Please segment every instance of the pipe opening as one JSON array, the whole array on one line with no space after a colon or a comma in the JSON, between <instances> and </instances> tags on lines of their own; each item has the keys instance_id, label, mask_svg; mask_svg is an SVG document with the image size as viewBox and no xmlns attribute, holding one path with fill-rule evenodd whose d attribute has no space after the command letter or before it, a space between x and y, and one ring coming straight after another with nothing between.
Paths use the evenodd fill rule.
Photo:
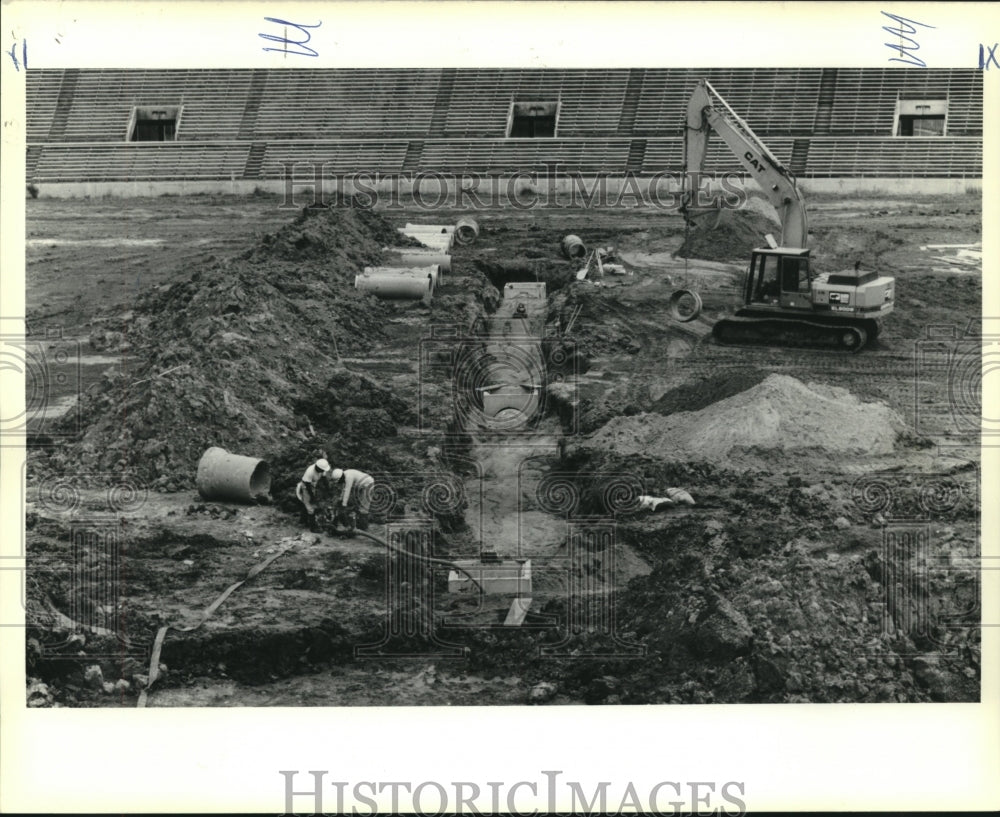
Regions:
<instances>
[{"instance_id":1,"label":"pipe opening","mask_svg":"<svg viewBox=\"0 0 1000 817\"><path fill-rule=\"evenodd\" d=\"M254 469L250 477L249 484L249 490L251 497L255 499L265 497L269 494L271 481L269 464L262 460L257 465Z\"/></svg>"}]
</instances>

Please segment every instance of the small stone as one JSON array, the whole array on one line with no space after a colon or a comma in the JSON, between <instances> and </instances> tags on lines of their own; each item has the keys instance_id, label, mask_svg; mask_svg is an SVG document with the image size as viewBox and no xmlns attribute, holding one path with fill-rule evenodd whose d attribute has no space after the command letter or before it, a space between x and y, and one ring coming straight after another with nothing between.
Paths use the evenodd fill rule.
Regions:
<instances>
[{"instance_id":1,"label":"small stone","mask_svg":"<svg viewBox=\"0 0 1000 817\"><path fill-rule=\"evenodd\" d=\"M131 685L129 681L123 678L118 680L114 685L114 690L119 693L126 693L130 691Z\"/></svg>"},{"instance_id":2,"label":"small stone","mask_svg":"<svg viewBox=\"0 0 1000 817\"><path fill-rule=\"evenodd\" d=\"M37 679L31 679L27 691L27 705L30 707L39 707L51 705L52 701L52 696L47 684Z\"/></svg>"},{"instance_id":3,"label":"small stone","mask_svg":"<svg viewBox=\"0 0 1000 817\"><path fill-rule=\"evenodd\" d=\"M553 683L544 681L535 685L529 692L529 700L533 703L542 703L548 701L555 695L556 687Z\"/></svg>"},{"instance_id":4,"label":"small stone","mask_svg":"<svg viewBox=\"0 0 1000 817\"><path fill-rule=\"evenodd\" d=\"M138 673L133 676L132 680L138 689L145 689L148 685L148 676L144 674Z\"/></svg>"},{"instance_id":5,"label":"small stone","mask_svg":"<svg viewBox=\"0 0 1000 817\"><path fill-rule=\"evenodd\" d=\"M102 687L104 694L112 694L115 690L115 684L108 682L103 682Z\"/></svg>"},{"instance_id":6,"label":"small stone","mask_svg":"<svg viewBox=\"0 0 1000 817\"><path fill-rule=\"evenodd\" d=\"M851 527L851 522L842 516L836 518L833 523L838 529L843 530Z\"/></svg>"},{"instance_id":7,"label":"small stone","mask_svg":"<svg viewBox=\"0 0 1000 817\"><path fill-rule=\"evenodd\" d=\"M84 675L84 681L87 686L93 689L102 689L104 683L102 670L100 666L95 664L85 668Z\"/></svg>"}]
</instances>

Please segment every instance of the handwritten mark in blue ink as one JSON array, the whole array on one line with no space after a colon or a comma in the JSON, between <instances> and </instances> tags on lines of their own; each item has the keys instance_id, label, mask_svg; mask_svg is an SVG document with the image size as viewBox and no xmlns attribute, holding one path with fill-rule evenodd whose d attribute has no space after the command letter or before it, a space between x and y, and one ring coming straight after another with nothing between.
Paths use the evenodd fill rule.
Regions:
<instances>
[{"instance_id":1,"label":"handwritten mark in blue ink","mask_svg":"<svg viewBox=\"0 0 1000 817\"><path fill-rule=\"evenodd\" d=\"M991 46L979 45L979 68L987 70L990 68L991 64L1000 69L1000 63L997 58L996 51L1000 47L1000 43L995 43Z\"/></svg>"},{"instance_id":2,"label":"handwritten mark in blue ink","mask_svg":"<svg viewBox=\"0 0 1000 817\"><path fill-rule=\"evenodd\" d=\"M284 36L260 33L259 37L271 42L281 43L280 47L268 47L262 50L267 51L277 51L285 54L286 58L290 54L302 56L317 57L319 53L308 45L312 36L308 29L315 29L322 25L321 21L314 25L298 24L277 18L265 17L267 21L284 27ZM288 26L299 30L304 38L300 40L288 39ZM298 48L302 50L290 49L290 46Z\"/></svg>"},{"instance_id":3,"label":"handwritten mark in blue ink","mask_svg":"<svg viewBox=\"0 0 1000 817\"><path fill-rule=\"evenodd\" d=\"M926 67L924 60L911 53L920 49L920 44L910 36L916 33L916 26L934 29L936 27L930 25L882 11L883 15L893 20L899 25L896 29L890 26L882 26L883 30L899 38L898 43L883 43L894 52L898 52L899 56L890 58L889 62L898 62L921 67ZM904 46L904 39L908 44Z\"/></svg>"},{"instance_id":4,"label":"handwritten mark in blue ink","mask_svg":"<svg viewBox=\"0 0 1000 817\"><path fill-rule=\"evenodd\" d=\"M16 52L18 48L18 44L15 42L7 52L11 59L16 70L20 72L22 64L25 70L28 68L27 48L26 39L23 39L21 45L21 60L19 62Z\"/></svg>"}]
</instances>

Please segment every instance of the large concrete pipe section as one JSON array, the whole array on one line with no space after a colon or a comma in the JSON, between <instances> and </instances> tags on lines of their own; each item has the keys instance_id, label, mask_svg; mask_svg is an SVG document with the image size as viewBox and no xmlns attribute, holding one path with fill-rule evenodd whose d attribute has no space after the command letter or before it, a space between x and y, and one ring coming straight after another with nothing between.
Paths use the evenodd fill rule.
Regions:
<instances>
[{"instance_id":1,"label":"large concrete pipe section","mask_svg":"<svg viewBox=\"0 0 1000 817\"><path fill-rule=\"evenodd\" d=\"M433 294L434 284L433 275L429 273L422 275L418 275L406 270L397 270L390 274L374 274L366 272L356 276L355 281L355 288L361 291L369 292L381 298L392 299L406 299L410 300L421 299L429 301Z\"/></svg>"},{"instance_id":2,"label":"large concrete pipe section","mask_svg":"<svg viewBox=\"0 0 1000 817\"><path fill-rule=\"evenodd\" d=\"M402 273L415 275L416 277L431 275L435 289L439 286L440 278L440 267L436 264L425 265L419 266L420 267L408 266L393 267L389 266L367 267L363 268L363 274L374 276L394 276Z\"/></svg>"},{"instance_id":3,"label":"large concrete pipe section","mask_svg":"<svg viewBox=\"0 0 1000 817\"><path fill-rule=\"evenodd\" d=\"M450 234L456 232L456 226L452 225L435 225L412 223L407 223L401 230L408 234L411 232L435 232L445 234Z\"/></svg>"},{"instance_id":4,"label":"large concrete pipe section","mask_svg":"<svg viewBox=\"0 0 1000 817\"><path fill-rule=\"evenodd\" d=\"M567 258L571 259L582 258L586 255L587 251L586 247L582 240L577 235L568 235L563 238L561 244L562 252Z\"/></svg>"},{"instance_id":5,"label":"large concrete pipe section","mask_svg":"<svg viewBox=\"0 0 1000 817\"><path fill-rule=\"evenodd\" d=\"M464 217L458 220L455 230L455 237L459 244L468 245L474 242L479 234L479 228L478 223L473 219L468 217Z\"/></svg>"},{"instance_id":6,"label":"large concrete pipe section","mask_svg":"<svg viewBox=\"0 0 1000 817\"><path fill-rule=\"evenodd\" d=\"M257 458L233 454L220 447L210 447L203 454L198 465L196 480L196 485L200 495L207 500L226 500L251 503L269 494L271 480L268 462Z\"/></svg>"},{"instance_id":7,"label":"large concrete pipe section","mask_svg":"<svg viewBox=\"0 0 1000 817\"><path fill-rule=\"evenodd\" d=\"M681 289L672 293L669 303L669 310L674 319L684 323L696 319L701 312L703 305L700 296L696 291Z\"/></svg>"},{"instance_id":8,"label":"large concrete pipe section","mask_svg":"<svg viewBox=\"0 0 1000 817\"><path fill-rule=\"evenodd\" d=\"M408 225L402 228L397 228L399 232L413 238L428 247L444 252L450 251L454 237L454 230L445 226L431 225Z\"/></svg>"},{"instance_id":9,"label":"large concrete pipe section","mask_svg":"<svg viewBox=\"0 0 1000 817\"><path fill-rule=\"evenodd\" d=\"M398 248L388 247L383 249L383 258L386 266L409 267L418 267L432 265L438 265L441 274L449 274L451 270L451 258L450 254L429 249L413 248Z\"/></svg>"}]
</instances>

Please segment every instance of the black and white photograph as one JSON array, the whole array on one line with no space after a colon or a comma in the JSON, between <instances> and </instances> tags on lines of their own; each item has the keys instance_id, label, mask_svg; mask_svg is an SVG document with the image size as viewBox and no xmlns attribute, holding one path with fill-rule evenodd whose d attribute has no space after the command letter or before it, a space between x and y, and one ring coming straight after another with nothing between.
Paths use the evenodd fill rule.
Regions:
<instances>
[{"instance_id":1,"label":"black and white photograph","mask_svg":"<svg viewBox=\"0 0 1000 817\"><path fill-rule=\"evenodd\" d=\"M1000 327L984 306L984 119L993 50L980 45L980 64L924 64L931 21L872 8L874 37L888 41L869 67L823 63L773 68L765 48L748 64L602 59L583 66L404 63L373 67L323 63L330 28L320 4L254 17L259 66L106 67L35 64L27 39L10 42L4 81L24 84L24 311L2 309L6 391L24 392L23 412L4 412L3 452L21 455L23 708L142 718L146 710L331 709L461 708L474 735L478 712L563 709L711 713L721 705L758 705L780 718L790 704L869 705L867 711L984 703L983 636L999 617L984 608L984 564L998 556L984 535L983 441L993 432L982 384ZM602 810L656 812L670 806L743 814L754 798L737 776L703 786L600 792ZM274 767L272 809L304 808L313 783L305 765ZM402 810L490 804L444 776L453 802L431 791ZM371 802L350 787L328 791L327 810ZM590 813L594 786L569 783L561 793ZM537 790L555 791L555 772L537 772Z\"/></svg>"},{"instance_id":2,"label":"black and white photograph","mask_svg":"<svg viewBox=\"0 0 1000 817\"><path fill-rule=\"evenodd\" d=\"M27 336L54 379L28 382L28 407L45 400L27 426L28 704L35 706L266 706L923 702L980 700L978 565L981 272L982 72L974 69L608 69L28 70Z\"/></svg>"}]
</instances>

